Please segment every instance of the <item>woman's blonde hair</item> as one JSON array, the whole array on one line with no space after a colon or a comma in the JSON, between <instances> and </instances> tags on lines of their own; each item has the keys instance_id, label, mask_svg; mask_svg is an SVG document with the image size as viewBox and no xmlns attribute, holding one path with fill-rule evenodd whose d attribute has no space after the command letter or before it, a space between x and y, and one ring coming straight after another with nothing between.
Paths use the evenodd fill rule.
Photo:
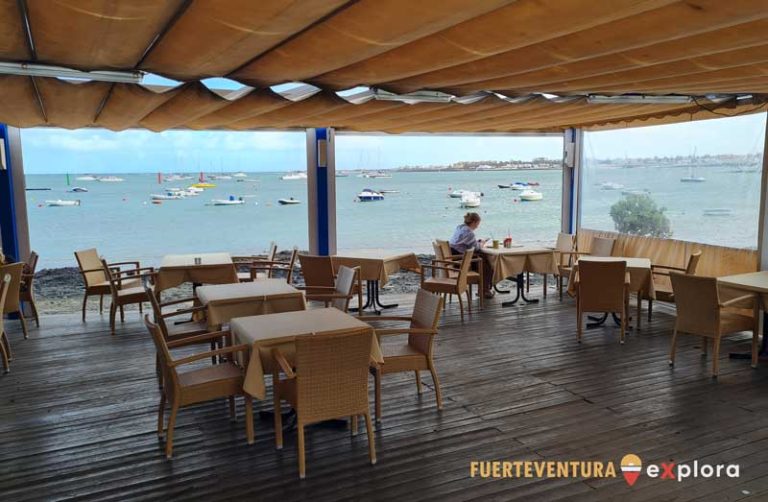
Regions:
<instances>
[{"instance_id":1,"label":"woman's blonde hair","mask_svg":"<svg viewBox=\"0 0 768 502\"><path fill-rule=\"evenodd\" d=\"M469 212L465 214L464 219L464 224L469 225L470 225L481 220L481 218L479 214L475 212Z\"/></svg>"}]
</instances>

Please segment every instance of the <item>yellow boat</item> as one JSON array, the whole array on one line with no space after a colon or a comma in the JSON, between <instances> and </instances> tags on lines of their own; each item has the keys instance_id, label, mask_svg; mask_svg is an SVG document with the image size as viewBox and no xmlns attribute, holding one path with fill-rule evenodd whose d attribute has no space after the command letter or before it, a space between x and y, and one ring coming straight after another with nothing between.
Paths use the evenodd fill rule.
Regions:
<instances>
[{"instance_id":1,"label":"yellow boat","mask_svg":"<svg viewBox=\"0 0 768 502\"><path fill-rule=\"evenodd\" d=\"M212 183L202 182L201 183L197 183L190 186L197 188L212 188L216 187L216 185Z\"/></svg>"}]
</instances>

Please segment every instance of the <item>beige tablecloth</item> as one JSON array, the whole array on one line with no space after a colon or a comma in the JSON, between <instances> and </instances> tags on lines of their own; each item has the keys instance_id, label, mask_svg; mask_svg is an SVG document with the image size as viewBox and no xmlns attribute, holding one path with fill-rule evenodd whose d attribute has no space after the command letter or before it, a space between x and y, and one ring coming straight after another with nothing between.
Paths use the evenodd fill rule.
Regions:
<instances>
[{"instance_id":1,"label":"beige tablecloth","mask_svg":"<svg viewBox=\"0 0 768 502\"><path fill-rule=\"evenodd\" d=\"M272 362L271 349L277 346L290 362L295 354L294 340L296 336L310 334L321 334L351 329L362 328L373 335L374 330L371 326L349 315L334 308L327 308L247 317L235 318L231 320L230 327L235 344L247 344L252 346L251 354L244 382L244 390L258 399L265 399L267 393L263 374L272 374ZM371 359L378 363L383 363L383 356L376 337L372 335Z\"/></svg>"},{"instance_id":2,"label":"beige tablecloth","mask_svg":"<svg viewBox=\"0 0 768 502\"><path fill-rule=\"evenodd\" d=\"M238 281L236 269L229 253L205 253L201 254L167 255L163 258L157 275L155 287L158 292L181 285L186 282L202 284L218 284L237 283ZM201 264L195 264L195 258L200 258Z\"/></svg>"},{"instance_id":3,"label":"beige tablecloth","mask_svg":"<svg viewBox=\"0 0 768 502\"><path fill-rule=\"evenodd\" d=\"M481 250L488 258L493 271L493 284L508 278L515 277L521 273L526 272L555 275L558 271L553 250L545 248L532 246L515 246L517 247L505 248L501 247L497 249L486 247Z\"/></svg>"},{"instance_id":4,"label":"beige tablecloth","mask_svg":"<svg viewBox=\"0 0 768 502\"><path fill-rule=\"evenodd\" d=\"M630 276L630 281L629 290L634 293L643 293L646 298L655 299L655 294L651 271L651 261L647 258L623 257L600 257L584 256L581 260L610 262L611 261L627 261L627 271ZM571 296L575 294L576 280L576 275L578 271L578 260L570 273L568 288L568 292Z\"/></svg>"},{"instance_id":5,"label":"beige tablecloth","mask_svg":"<svg viewBox=\"0 0 768 502\"><path fill-rule=\"evenodd\" d=\"M397 272L403 269L418 273L421 268L416 255L413 253L402 253L400 254L389 252L385 250L363 250L353 252L339 256L332 256L334 271L338 271L339 266L346 266L351 268L360 266L361 270L361 280L378 280L382 286L387 282L389 275Z\"/></svg>"},{"instance_id":6,"label":"beige tablecloth","mask_svg":"<svg viewBox=\"0 0 768 502\"><path fill-rule=\"evenodd\" d=\"M197 288L197 296L201 304L207 306L208 322L209 326L213 328L228 322L231 318L306 310L304 293L286 283L285 279L265 279L253 282L204 286Z\"/></svg>"}]
</instances>

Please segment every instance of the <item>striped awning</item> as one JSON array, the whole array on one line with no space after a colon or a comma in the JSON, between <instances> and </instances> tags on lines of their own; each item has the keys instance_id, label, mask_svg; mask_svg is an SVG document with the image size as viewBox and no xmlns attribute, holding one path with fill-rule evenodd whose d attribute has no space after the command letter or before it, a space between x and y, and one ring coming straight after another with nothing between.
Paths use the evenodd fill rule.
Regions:
<instances>
[{"instance_id":1,"label":"striped awning","mask_svg":"<svg viewBox=\"0 0 768 502\"><path fill-rule=\"evenodd\" d=\"M604 128L694 120L763 110L768 91L768 0L514 0L257 0L0 0L0 61L45 64L84 70L144 71L179 80L183 85L165 89L95 81L77 83L47 77L0 76L0 121L16 126L105 127L114 130L138 127L159 131L171 128L250 130L331 126L350 131L414 132L503 132L556 131L568 127ZM417 104L371 99L345 99L335 93L358 85L403 94L427 89L469 99ZM627 94L695 96L689 103L595 103L586 96ZM269 89L285 82L304 82L320 89L302 100L290 99ZM199 82L208 77L227 77L249 87L237 92L213 92Z\"/></svg>"}]
</instances>

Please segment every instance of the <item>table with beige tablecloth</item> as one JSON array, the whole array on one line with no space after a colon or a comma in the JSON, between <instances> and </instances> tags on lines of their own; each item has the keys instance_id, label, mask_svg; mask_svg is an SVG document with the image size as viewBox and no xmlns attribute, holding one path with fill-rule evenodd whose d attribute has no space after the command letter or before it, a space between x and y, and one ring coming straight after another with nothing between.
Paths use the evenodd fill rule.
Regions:
<instances>
[{"instance_id":1,"label":"table with beige tablecloth","mask_svg":"<svg viewBox=\"0 0 768 502\"><path fill-rule=\"evenodd\" d=\"M177 254L164 256L155 281L155 288L158 292L175 287L187 282L198 284L218 284L237 283L238 279L236 269L229 253L204 253L200 254Z\"/></svg>"},{"instance_id":2,"label":"table with beige tablecloth","mask_svg":"<svg viewBox=\"0 0 768 502\"><path fill-rule=\"evenodd\" d=\"M492 284L495 284L503 280L516 277L525 272L556 275L558 271L553 250L547 248L532 246L516 246L509 248L499 248L485 247L480 250L488 259L493 270Z\"/></svg>"},{"instance_id":3,"label":"table with beige tablecloth","mask_svg":"<svg viewBox=\"0 0 768 502\"><path fill-rule=\"evenodd\" d=\"M630 281L629 288L630 292L644 294L648 298L655 299L654 286L653 286L651 262L649 258L623 257L604 257L584 256L579 260L608 262L623 261L627 262L627 271L630 276ZM569 279L568 293L572 295L575 294L576 276L578 269L578 260L571 271Z\"/></svg>"},{"instance_id":4,"label":"table with beige tablecloth","mask_svg":"<svg viewBox=\"0 0 768 502\"><path fill-rule=\"evenodd\" d=\"M258 399L266 399L265 374L271 374L273 369L271 350L278 347L289 361L293 360L295 352L294 340L297 336L313 334L318 335L352 329L362 329L366 333L375 333L372 327L356 318L334 308L319 309L236 318L231 320L230 327L235 344L246 344L252 346L250 358L244 382L244 390ZM383 355L376 337L372 335L371 360L379 364L383 363Z\"/></svg>"},{"instance_id":5,"label":"table with beige tablecloth","mask_svg":"<svg viewBox=\"0 0 768 502\"><path fill-rule=\"evenodd\" d=\"M264 279L258 281L242 283L201 286L196 291L199 302L207 307L208 323L212 328L228 322L231 318L305 310L306 306L304 293L290 285L283 279Z\"/></svg>"},{"instance_id":6,"label":"table with beige tablecloth","mask_svg":"<svg viewBox=\"0 0 768 502\"><path fill-rule=\"evenodd\" d=\"M421 268L415 253L399 253L383 250L370 249L351 252L332 257L334 271L338 271L339 266L346 266L352 268L359 266L361 270L360 275L361 280L372 281L379 281L379 285L384 285L388 280L388 276L401 270L408 270L419 274Z\"/></svg>"}]
</instances>

